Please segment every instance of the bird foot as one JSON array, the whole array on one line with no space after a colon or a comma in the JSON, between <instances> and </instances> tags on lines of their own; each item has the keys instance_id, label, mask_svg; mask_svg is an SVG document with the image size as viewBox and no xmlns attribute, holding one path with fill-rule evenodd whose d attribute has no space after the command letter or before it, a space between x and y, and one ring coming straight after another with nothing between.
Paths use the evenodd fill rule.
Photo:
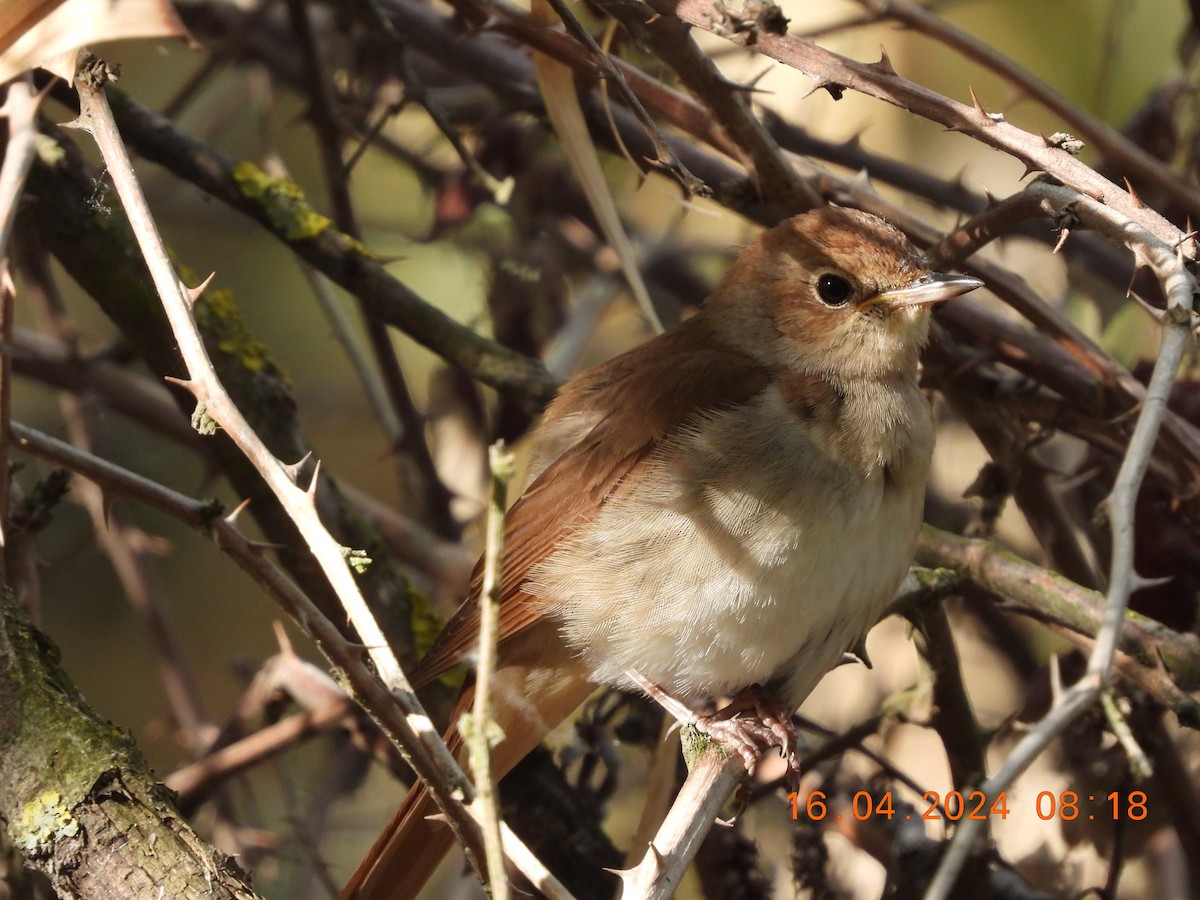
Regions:
<instances>
[{"instance_id":1,"label":"bird foot","mask_svg":"<svg viewBox=\"0 0 1200 900\"><path fill-rule=\"evenodd\" d=\"M779 698L757 683L738 692L725 707L711 715L700 715L667 693L663 688L631 670L627 675L681 724L692 726L740 758L749 776L753 777L764 751L777 746L788 765L787 780L793 790L799 790L800 767L796 749L796 734L790 713Z\"/></svg>"},{"instance_id":2,"label":"bird foot","mask_svg":"<svg viewBox=\"0 0 1200 900\"><path fill-rule=\"evenodd\" d=\"M798 790L800 768L796 745L796 734L789 710L785 708L781 700L758 684L754 684L736 694L727 705L710 716L697 717L693 724L696 728L741 756L749 775L753 775L764 751L777 746L788 766L787 779L792 789ZM752 717L743 714L753 713Z\"/></svg>"}]
</instances>

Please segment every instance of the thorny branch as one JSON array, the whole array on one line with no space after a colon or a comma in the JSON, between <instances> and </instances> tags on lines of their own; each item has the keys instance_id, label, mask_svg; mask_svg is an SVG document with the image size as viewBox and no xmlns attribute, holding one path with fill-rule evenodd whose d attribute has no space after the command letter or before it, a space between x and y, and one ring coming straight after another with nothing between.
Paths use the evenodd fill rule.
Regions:
<instances>
[{"instance_id":1,"label":"thorny branch","mask_svg":"<svg viewBox=\"0 0 1200 900\"><path fill-rule=\"evenodd\" d=\"M457 0L457 21L405 0L385 0L368 12L404 25L405 53L428 54L464 79L485 82L503 111L537 109L526 60L496 33L574 65L589 86L599 70L629 88L617 101L645 111L612 110L623 141L645 148L647 124L657 159L669 158L715 187L718 202L764 223L826 199L870 209L894 220L944 265L965 266L986 279L993 291L1034 325L1035 331L960 305L946 311L939 324L976 357L949 346L934 351L948 366L971 367L972 383L1000 383L1014 371L1036 382L1037 392L1010 391L998 404L1005 414L1074 433L1120 465L1103 509L1112 533L1112 552L1104 598L1020 561L927 534L923 553L1053 627L1070 630L1089 651L1086 676L1067 690L981 789L990 795L1004 789L1077 716L1108 695L1115 668L1183 719L1196 713L1191 697L1197 653L1194 638L1126 613L1130 593L1142 582L1134 568L1135 507L1144 478L1167 488L1183 510L1195 509L1194 482L1200 467L1200 438L1194 425L1167 408L1167 397L1195 325L1192 243L1180 229L1074 157L1066 142L1023 131L979 103L960 103L898 76L885 53L877 63L863 64L787 34L775 19L757 20L705 0L653 0L649 5L611 0L599 4L677 72L699 104L592 43L583 55L577 42L591 36L568 14L572 37L547 28L504 3ZM865 179L840 176L777 146L749 102L749 89L726 82L680 22L697 26L799 69L832 93L854 90L907 110L1018 158L1030 170L1049 174L991 206L953 182L923 183L912 173L890 169L895 180L914 194L950 196L975 217L944 237L901 204L879 196ZM398 327L534 410L550 396L554 386L540 365L448 322L347 239L346 228L299 240L288 236L240 190L236 164L127 100L119 104L127 139L152 158L250 215ZM1122 266L1113 253L1077 235L1085 228L1132 252L1137 265L1150 271L1166 302L1156 313L1164 334L1150 383L1143 385L1016 273L976 253L991 242L1047 220L1055 224L1065 255L1102 260L1106 279L1116 283ZM1157 185L1184 205L1196 209L1197 190L1147 154L1025 77L1022 71L921 9L906 3L864 0L864 5L972 54L1011 83L1033 94L1112 160ZM646 865L626 885L640 897L671 891L694 840L710 823L724 774L715 768L689 788L703 803L673 811L671 830L656 837ZM395 698L382 689L331 625L271 576L263 580L317 639L392 735L409 727L394 711ZM948 896L973 842L975 823L960 824L928 896ZM1025 502L1026 516L1045 515L1043 547L1065 548L1069 516L1059 509L1054 519ZM236 430L212 389L193 373L192 385L224 427ZM977 747L957 747L956 784L981 767ZM820 148L834 163L865 160L854 141ZM947 670L949 630L939 618L931 637ZM325 97L328 129L344 127L331 105L350 102L340 95ZM1039 608L1026 591L1037 584L1062 605ZM943 696L966 728L970 710L956 693ZM702 147L659 132L651 116L693 137ZM166 293L187 305L173 273L160 272ZM437 126L450 136L461 123L452 104ZM472 153L460 139L453 148L471 167ZM1076 547L1076 571L1091 569ZM279 489L303 495L291 478ZM427 176L437 179L439 170L422 160ZM597 141L607 140L604 127L593 127ZM399 672L385 656L382 672ZM937 377L955 378L953 367Z\"/></svg>"}]
</instances>

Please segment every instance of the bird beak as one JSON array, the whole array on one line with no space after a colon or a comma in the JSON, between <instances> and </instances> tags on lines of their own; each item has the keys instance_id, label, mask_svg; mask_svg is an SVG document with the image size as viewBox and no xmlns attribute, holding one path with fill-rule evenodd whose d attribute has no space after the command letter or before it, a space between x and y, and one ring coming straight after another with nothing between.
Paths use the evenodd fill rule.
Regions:
<instances>
[{"instance_id":1,"label":"bird beak","mask_svg":"<svg viewBox=\"0 0 1200 900\"><path fill-rule=\"evenodd\" d=\"M896 307L913 306L927 306L954 298L984 285L984 281L970 276L955 274L927 273L907 286L882 292L876 295L872 300Z\"/></svg>"}]
</instances>

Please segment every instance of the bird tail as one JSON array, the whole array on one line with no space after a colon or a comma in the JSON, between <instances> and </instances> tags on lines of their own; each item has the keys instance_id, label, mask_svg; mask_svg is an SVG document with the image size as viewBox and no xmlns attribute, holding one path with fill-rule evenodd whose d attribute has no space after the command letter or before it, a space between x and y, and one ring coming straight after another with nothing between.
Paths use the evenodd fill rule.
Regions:
<instances>
[{"instance_id":1,"label":"bird tail","mask_svg":"<svg viewBox=\"0 0 1200 900\"><path fill-rule=\"evenodd\" d=\"M454 835L448 825L426 821L440 811L422 782L415 782L391 821L338 896L338 900L414 900L455 842ZM493 718L506 735L492 751L492 768L496 780L502 777L541 742L546 735L589 696L595 687L581 677L565 673L551 685L538 680L536 693L530 694L527 689L534 687L526 671L516 681L495 692ZM456 724L460 716L470 708L475 690L467 688L460 697L444 739L452 753L463 762L466 755Z\"/></svg>"},{"instance_id":2,"label":"bird tail","mask_svg":"<svg viewBox=\"0 0 1200 900\"><path fill-rule=\"evenodd\" d=\"M439 812L438 808L423 783L416 782L387 828L380 836L338 896L338 900L398 900L402 898L415 898L454 843L454 836L449 827L426 823L427 818Z\"/></svg>"}]
</instances>

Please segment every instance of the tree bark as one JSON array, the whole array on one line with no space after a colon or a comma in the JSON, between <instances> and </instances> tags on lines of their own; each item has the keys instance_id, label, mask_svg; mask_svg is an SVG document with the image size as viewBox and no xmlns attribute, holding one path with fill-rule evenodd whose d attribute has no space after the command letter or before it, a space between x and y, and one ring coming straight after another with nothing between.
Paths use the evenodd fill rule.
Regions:
<instances>
[{"instance_id":1,"label":"tree bark","mask_svg":"<svg viewBox=\"0 0 1200 900\"><path fill-rule=\"evenodd\" d=\"M45 873L59 896L102 900L173 897L256 898L245 873L227 856L200 839L174 808L168 792L158 783L128 734L96 715L60 665L57 648L37 630L4 587L0 595L0 759L0 813L12 844L24 854L27 864Z\"/></svg>"}]
</instances>

